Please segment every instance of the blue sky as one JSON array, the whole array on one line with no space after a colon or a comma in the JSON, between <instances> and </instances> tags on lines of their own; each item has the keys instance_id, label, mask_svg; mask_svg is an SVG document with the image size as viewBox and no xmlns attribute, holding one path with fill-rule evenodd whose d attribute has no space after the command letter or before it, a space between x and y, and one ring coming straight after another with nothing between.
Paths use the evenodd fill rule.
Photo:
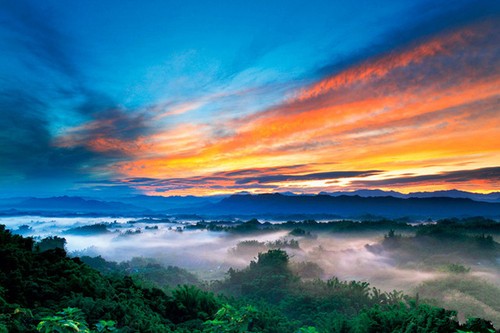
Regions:
<instances>
[{"instance_id":1,"label":"blue sky","mask_svg":"<svg viewBox=\"0 0 500 333\"><path fill-rule=\"evenodd\" d=\"M0 113L4 120L0 127L0 188L8 189L13 195L94 194L108 191L124 193L205 194L220 191L258 190L259 186L246 188L222 181L209 191L204 179L198 187L192 177L210 177L215 173L259 168L263 170L296 165L301 151L255 165L256 158L236 163L234 159L254 154L239 147L209 155L210 145L240 135L262 114L287 105L301 91L329 78L390 55L398 54L433 39L467 29L490 32L483 25L498 23L499 5L492 1L251 1L47 1L5 0L0 5ZM461 58L485 70L484 79L498 68L498 48L490 41L478 38L458 47L452 47L459 70ZM297 171L298 175L357 171L364 175L361 166L347 161L336 167L335 161L304 154L303 159L316 163ZM158 179L185 179L187 183L180 187L132 186L128 180L138 177ZM328 146L324 154L331 154L334 145L318 138L285 136L278 138L294 146ZM491 154L479 162L470 164L470 170L497 167L490 148L485 151L457 153L467 164L474 154ZM274 184L262 190L314 191L324 189L324 184ZM444 162L440 169L418 170L414 167L385 170L395 176L414 170L415 175L459 170ZM412 72L401 84L417 84L418 71L434 70L441 58L437 57L425 68L409 68ZM179 172L183 168L158 167L159 163L177 165L180 155L195 161L190 172ZM476 190L493 189L482 182L467 185L463 189ZM219 161L220 165L201 168L202 157ZM174 154L167 142L177 142L176 147L187 146ZM481 58L476 51L482 48L490 52ZM328 180L348 184L353 183L343 178ZM196 136L191 142L185 137L191 130ZM477 79L471 74L465 73L462 79ZM490 100L484 108L486 114L492 107ZM325 105L333 105L330 99Z\"/></svg>"}]
</instances>

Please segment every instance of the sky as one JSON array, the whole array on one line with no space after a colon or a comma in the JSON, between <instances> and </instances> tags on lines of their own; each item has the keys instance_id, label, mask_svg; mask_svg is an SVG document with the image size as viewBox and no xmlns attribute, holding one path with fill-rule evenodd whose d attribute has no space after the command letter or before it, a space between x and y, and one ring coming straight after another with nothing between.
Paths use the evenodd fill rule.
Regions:
<instances>
[{"instance_id":1,"label":"sky","mask_svg":"<svg viewBox=\"0 0 500 333\"><path fill-rule=\"evenodd\" d=\"M360 1L259 1L180 1L176 0L154 1L109 0L69 1L1 0L0 7L0 191L2 197L69 195L108 197L135 195L201 195L283 192L308 193L378 189L408 192L456 189L484 193L500 190L500 2L491 0L449 1Z\"/></svg>"}]
</instances>

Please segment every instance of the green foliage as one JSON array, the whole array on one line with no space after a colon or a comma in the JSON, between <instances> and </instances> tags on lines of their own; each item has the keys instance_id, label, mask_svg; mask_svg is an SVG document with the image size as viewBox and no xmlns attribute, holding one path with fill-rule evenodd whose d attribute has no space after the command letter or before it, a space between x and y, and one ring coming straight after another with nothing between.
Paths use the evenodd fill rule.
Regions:
<instances>
[{"instance_id":1,"label":"green foliage","mask_svg":"<svg viewBox=\"0 0 500 333\"><path fill-rule=\"evenodd\" d=\"M290 230L289 235L294 236L305 236L309 234L310 236L310 232L307 232L306 230L296 227L298 228L294 228L291 232Z\"/></svg>"},{"instance_id":2,"label":"green foliage","mask_svg":"<svg viewBox=\"0 0 500 333\"><path fill-rule=\"evenodd\" d=\"M31 310L26 308L17 307L17 305L10 305L5 302L1 297L0 300L0 332L21 332L26 331L31 328L35 324L35 320L33 314Z\"/></svg>"},{"instance_id":3,"label":"green foliage","mask_svg":"<svg viewBox=\"0 0 500 333\"><path fill-rule=\"evenodd\" d=\"M283 249L288 248L298 250L300 250L299 241L292 239L277 239L279 240L264 242L260 242L256 240L247 240L239 242L236 246L229 251L232 255L239 256L246 256L250 255L253 256L260 252L266 251L270 249Z\"/></svg>"},{"instance_id":4,"label":"green foliage","mask_svg":"<svg viewBox=\"0 0 500 333\"><path fill-rule=\"evenodd\" d=\"M224 290L232 294L239 296L245 296L255 298L264 298L269 301L278 301L284 296L285 286L292 282L296 278L291 271L288 265L289 257L285 251L278 249L274 249L264 253L259 253L256 261L251 261L249 267L240 271L230 269L228 273L230 279L221 285Z\"/></svg>"},{"instance_id":5,"label":"green foliage","mask_svg":"<svg viewBox=\"0 0 500 333\"><path fill-rule=\"evenodd\" d=\"M381 243L383 249L389 252L391 257L397 262L404 266L409 262L421 264L418 268L425 268L440 269L449 264L450 257L459 258L463 263L472 265L480 261L490 262L494 264L494 258L500 256L500 244L496 243L491 235L487 235L478 231L486 230L497 233L500 228L500 223L484 222L476 226L469 219L465 222L458 220L444 220L434 224L426 224L415 226L415 236L404 236L396 234L392 228ZM458 273L462 269L458 266L449 266L449 272ZM369 250L376 251L376 247L368 246ZM462 273L467 273L465 268Z\"/></svg>"},{"instance_id":6,"label":"green foliage","mask_svg":"<svg viewBox=\"0 0 500 333\"><path fill-rule=\"evenodd\" d=\"M314 262L295 262L291 263L290 268L294 274L301 278L302 279L317 279L321 278L324 273L323 269L317 264Z\"/></svg>"},{"instance_id":7,"label":"green foliage","mask_svg":"<svg viewBox=\"0 0 500 333\"><path fill-rule=\"evenodd\" d=\"M476 243L478 246L479 247L484 249L493 250L495 249L497 244L496 243L491 235L485 235L483 232L483 234L475 236L474 239Z\"/></svg>"},{"instance_id":8,"label":"green foliage","mask_svg":"<svg viewBox=\"0 0 500 333\"><path fill-rule=\"evenodd\" d=\"M229 250L230 253L235 256L253 256L258 253L267 250L266 244L265 242L261 242L257 240L246 240L244 241L238 242L235 247Z\"/></svg>"},{"instance_id":9,"label":"green foliage","mask_svg":"<svg viewBox=\"0 0 500 333\"><path fill-rule=\"evenodd\" d=\"M169 296L157 289L144 289L137 285L132 279L125 277L106 278L77 259L68 259L64 250L58 248L41 252L32 250L34 244L33 240L14 235L0 226L0 302L1 323L8 328L9 332L33 332L40 318L45 318L50 313L69 307L81 309L88 322L96 322L100 320L113 320L125 330L148 332L168 331L172 311L176 309L176 303ZM56 326L59 321L47 319L41 327ZM31 309L33 318L19 311L14 310L18 308ZM67 321L65 327L71 328L73 323ZM75 320L75 318L64 318L60 320Z\"/></svg>"},{"instance_id":10,"label":"green foliage","mask_svg":"<svg viewBox=\"0 0 500 333\"><path fill-rule=\"evenodd\" d=\"M96 330L98 333L107 332L111 332L116 330L115 326L116 324L116 322L112 320L99 320L99 322L94 326L96 326Z\"/></svg>"},{"instance_id":11,"label":"green foliage","mask_svg":"<svg viewBox=\"0 0 500 333\"><path fill-rule=\"evenodd\" d=\"M283 240L279 239L272 242L268 242L267 241L266 246L271 249L281 249L285 248L298 249L300 248L299 243L297 240L293 239L288 240L288 239Z\"/></svg>"},{"instance_id":12,"label":"green foliage","mask_svg":"<svg viewBox=\"0 0 500 333\"><path fill-rule=\"evenodd\" d=\"M58 332L63 333L71 333L76 332L91 333L86 322L83 314L80 309L68 307L62 311L53 316L49 316L42 318L42 321L37 325L37 329L39 332L46 333Z\"/></svg>"},{"instance_id":13,"label":"green foliage","mask_svg":"<svg viewBox=\"0 0 500 333\"><path fill-rule=\"evenodd\" d=\"M112 320L101 320L95 325L96 329L94 330L90 330L86 321L83 313L80 309L68 307L57 313L56 315L44 317L37 326L37 331L45 333L50 333L54 332L67 333L79 332L86 333L93 333L112 332L116 330L115 326L116 322Z\"/></svg>"},{"instance_id":14,"label":"green foliage","mask_svg":"<svg viewBox=\"0 0 500 333\"><path fill-rule=\"evenodd\" d=\"M281 272L282 270L286 270L288 264L289 258L288 254L284 251L278 249L274 250L270 250L265 253L259 253L257 262L252 261L250 264L250 267L263 268L274 268L277 272Z\"/></svg>"},{"instance_id":15,"label":"green foliage","mask_svg":"<svg viewBox=\"0 0 500 333\"><path fill-rule=\"evenodd\" d=\"M212 293L204 291L194 286L183 285L172 291L173 298L176 306L172 313L175 322L183 322L185 321L199 319L204 321L212 317L217 311L219 304L215 297Z\"/></svg>"},{"instance_id":16,"label":"green foliage","mask_svg":"<svg viewBox=\"0 0 500 333\"><path fill-rule=\"evenodd\" d=\"M81 226L69 229L64 232L65 234L84 235L91 235L106 234L111 232L111 231L107 229L109 224L103 223L99 223L97 224Z\"/></svg>"},{"instance_id":17,"label":"green foliage","mask_svg":"<svg viewBox=\"0 0 500 333\"><path fill-rule=\"evenodd\" d=\"M493 324L489 321L479 318L469 318L465 324L463 325L462 329L473 332L482 333L493 333L495 332Z\"/></svg>"},{"instance_id":18,"label":"green foliage","mask_svg":"<svg viewBox=\"0 0 500 333\"><path fill-rule=\"evenodd\" d=\"M174 268L166 268L148 259L138 258L126 263L110 263L99 257L84 259L106 275L91 268L78 258L69 259L63 249L36 250L32 239L13 235L0 225L0 332L107 332L111 331L130 332L174 332L178 333L199 332L258 332L262 333L319 332L353 333L358 332L417 332L421 333L469 331L484 333L493 329L492 323L482 319L470 319L460 326L455 312L412 300L400 291L384 292L360 281L344 281L334 278L325 281L311 277L304 281L299 278L300 271L320 269L310 263L290 263L290 256L281 249L272 249L257 256L247 268L238 271L230 269L226 280L211 285L212 290L226 294L218 296L192 285L182 284L168 293L152 286L171 276L182 275L184 271ZM452 283L454 288L469 295L476 293L490 308L499 308L497 291L472 283L468 275L448 275L456 280L427 285L428 290L436 294ZM263 224L257 221L249 221L247 228L262 228ZM401 249L407 248L407 237L401 237ZM304 228L323 228L310 221ZM461 265L456 264L453 269L462 270ZM394 233L386 238L398 238ZM428 239L429 235L414 237Z\"/></svg>"},{"instance_id":19,"label":"green foliage","mask_svg":"<svg viewBox=\"0 0 500 333\"><path fill-rule=\"evenodd\" d=\"M253 234L271 232L276 230L276 228L268 222L264 223L260 223L257 219L252 219L245 222L236 221L238 222L218 221L208 222L202 221L192 226L187 226L188 229L202 229L219 232L223 231L238 234Z\"/></svg>"},{"instance_id":20,"label":"green foliage","mask_svg":"<svg viewBox=\"0 0 500 333\"><path fill-rule=\"evenodd\" d=\"M35 245L36 249L41 252L58 249L65 250L66 240L67 239L56 236L51 236L43 239Z\"/></svg>"},{"instance_id":21,"label":"green foliage","mask_svg":"<svg viewBox=\"0 0 500 333\"><path fill-rule=\"evenodd\" d=\"M473 317L478 317L485 318L492 321L496 325L500 325L500 288L493 284L478 278L472 275L454 274L440 278L423 282L417 289L417 291L425 302L436 306L454 309L460 309L459 315L462 320Z\"/></svg>"},{"instance_id":22,"label":"green foliage","mask_svg":"<svg viewBox=\"0 0 500 333\"><path fill-rule=\"evenodd\" d=\"M239 308L236 308L228 304L224 304L217 312L214 319L205 322L205 328L204 332L211 333L237 333L248 332L252 330L254 321L258 311L252 306L247 306Z\"/></svg>"},{"instance_id":23,"label":"green foliage","mask_svg":"<svg viewBox=\"0 0 500 333\"><path fill-rule=\"evenodd\" d=\"M315 327L309 326L307 327L303 327L298 330L297 333L319 333L317 329Z\"/></svg>"},{"instance_id":24,"label":"green foliage","mask_svg":"<svg viewBox=\"0 0 500 333\"><path fill-rule=\"evenodd\" d=\"M311 232L299 227L292 229L289 233L290 236L302 237L307 238L315 238L318 236L311 234Z\"/></svg>"},{"instance_id":25,"label":"green foliage","mask_svg":"<svg viewBox=\"0 0 500 333\"><path fill-rule=\"evenodd\" d=\"M446 272L457 274L464 274L469 273L471 268L470 267L466 267L460 264L456 264L452 263L442 267L442 269L445 273Z\"/></svg>"},{"instance_id":26,"label":"green foliage","mask_svg":"<svg viewBox=\"0 0 500 333\"><path fill-rule=\"evenodd\" d=\"M165 267L153 259L139 257L135 257L128 261L119 263L107 261L100 256L95 257L84 256L80 258L86 264L104 274L119 276L130 275L137 282L144 286L151 286L165 290L179 285L186 284L198 285L202 282L193 274L184 269L173 266L169 266Z\"/></svg>"}]
</instances>

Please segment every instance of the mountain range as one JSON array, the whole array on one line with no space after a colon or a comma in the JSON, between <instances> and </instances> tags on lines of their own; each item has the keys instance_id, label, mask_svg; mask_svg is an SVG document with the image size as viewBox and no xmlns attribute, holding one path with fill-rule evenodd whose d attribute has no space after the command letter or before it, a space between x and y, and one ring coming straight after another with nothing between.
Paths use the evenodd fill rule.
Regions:
<instances>
[{"instance_id":1,"label":"mountain range","mask_svg":"<svg viewBox=\"0 0 500 333\"><path fill-rule=\"evenodd\" d=\"M398 198L428 198L437 197L460 198L472 199L476 201L495 202L500 202L500 192L493 192L485 194L481 193L475 193L457 190L447 190L427 192L413 192L406 194L394 191L372 190L365 189L363 190L359 190L347 192L321 192L318 194L326 194L331 196L350 195L357 195L363 197L371 197L390 196Z\"/></svg>"},{"instance_id":2,"label":"mountain range","mask_svg":"<svg viewBox=\"0 0 500 333\"><path fill-rule=\"evenodd\" d=\"M335 196L323 194L311 196L294 196L279 194L262 194L260 195L234 195L224 199L218 203L209 205L197 210L198 214L254 215L299 214L330 214L342 217L357 217L367 215L373 215L387 217L402 217L406 216L442 218L447 217L479 216L496 217L500 216L500 202L484 202L476 201L466 198L435 197L423 198L399 198L390 196L364 197L357 195L343 195Z\"/></svg>"},{"instance_id":3,"label":"mountain range","mask_svg":"<svg viewBox=\"0 0 500 333\"><path fill-rule=\"evenodd\" d=\"M40 214L47 215L52 213L65 214L109 214L126 216L164 214L198 214L204 216L282 215L299 214L327 214L342 217L357 217L367 215L390 217L412 216L417 217L452 217L471 216L500 217L500 193L480 194L458 191L421 192L406 194L392 191L388 192L379 190L360 190L351 192L322 193L315 195L300 195L289 193L260 194L256 195L243 193L226 196L199 197L195 196L176 196L164 197L143 195L123 198L114 198L110 201L101 199L63 196L44 198L14 198L0 199L0 214L7 215Z\"/></svg>"}]
</instances>

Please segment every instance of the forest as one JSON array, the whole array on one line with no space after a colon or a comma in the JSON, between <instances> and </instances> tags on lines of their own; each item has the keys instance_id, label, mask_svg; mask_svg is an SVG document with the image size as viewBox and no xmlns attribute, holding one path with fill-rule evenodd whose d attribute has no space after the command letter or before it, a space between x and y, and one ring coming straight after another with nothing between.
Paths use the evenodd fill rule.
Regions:
<instances>
[{"instance_id":1,"label":"forest","mask_svg":"<svg viewBox=\"0 0 500 333\"><path fill-rule=\"evenodd\" d=\"M154 259L141 257L119 262L109 261L100 256L69 256L65 250L66 240L58 236L36 239L15 234L2 225L0 229L0 332L276 332L472 332L495 332L494 322L476 317L460 318L454 308L435 300L431 296L448 290L451 285L464 295L463 301L474 306L472 294L493 309L500 309L497 287L470 277L468 262L493 260L498 256L499 246L492 235L498 234L498 223L484 219L468 220L443 220L436 224L414 225L395 221L318 223L314 221L290 222L277 225L262 223L256 220L233 224L202 221L189 227L255 235L285 228L291 237L273 241L246 240L232 249L234 253L258 253L242 268L229 268L223 279L203 280L183 268L163 265ZM411 295L399 290L384 291L366 282L340 279L334 276L324 279L324 269L316 262L291 260L303 240L315 241L318 232L357 233L372 229L388 230L379 244L368 245L368 251L389 251L400 265L421 265L445 273L447 278L424 282L416 293ZM425 261L429 253L453 251L464 259L459 263ZM103 226L96 226L94 232L103 233ZM91 232L93 228L83 228L83 232Z\"/></svg>"}]
</instances>

